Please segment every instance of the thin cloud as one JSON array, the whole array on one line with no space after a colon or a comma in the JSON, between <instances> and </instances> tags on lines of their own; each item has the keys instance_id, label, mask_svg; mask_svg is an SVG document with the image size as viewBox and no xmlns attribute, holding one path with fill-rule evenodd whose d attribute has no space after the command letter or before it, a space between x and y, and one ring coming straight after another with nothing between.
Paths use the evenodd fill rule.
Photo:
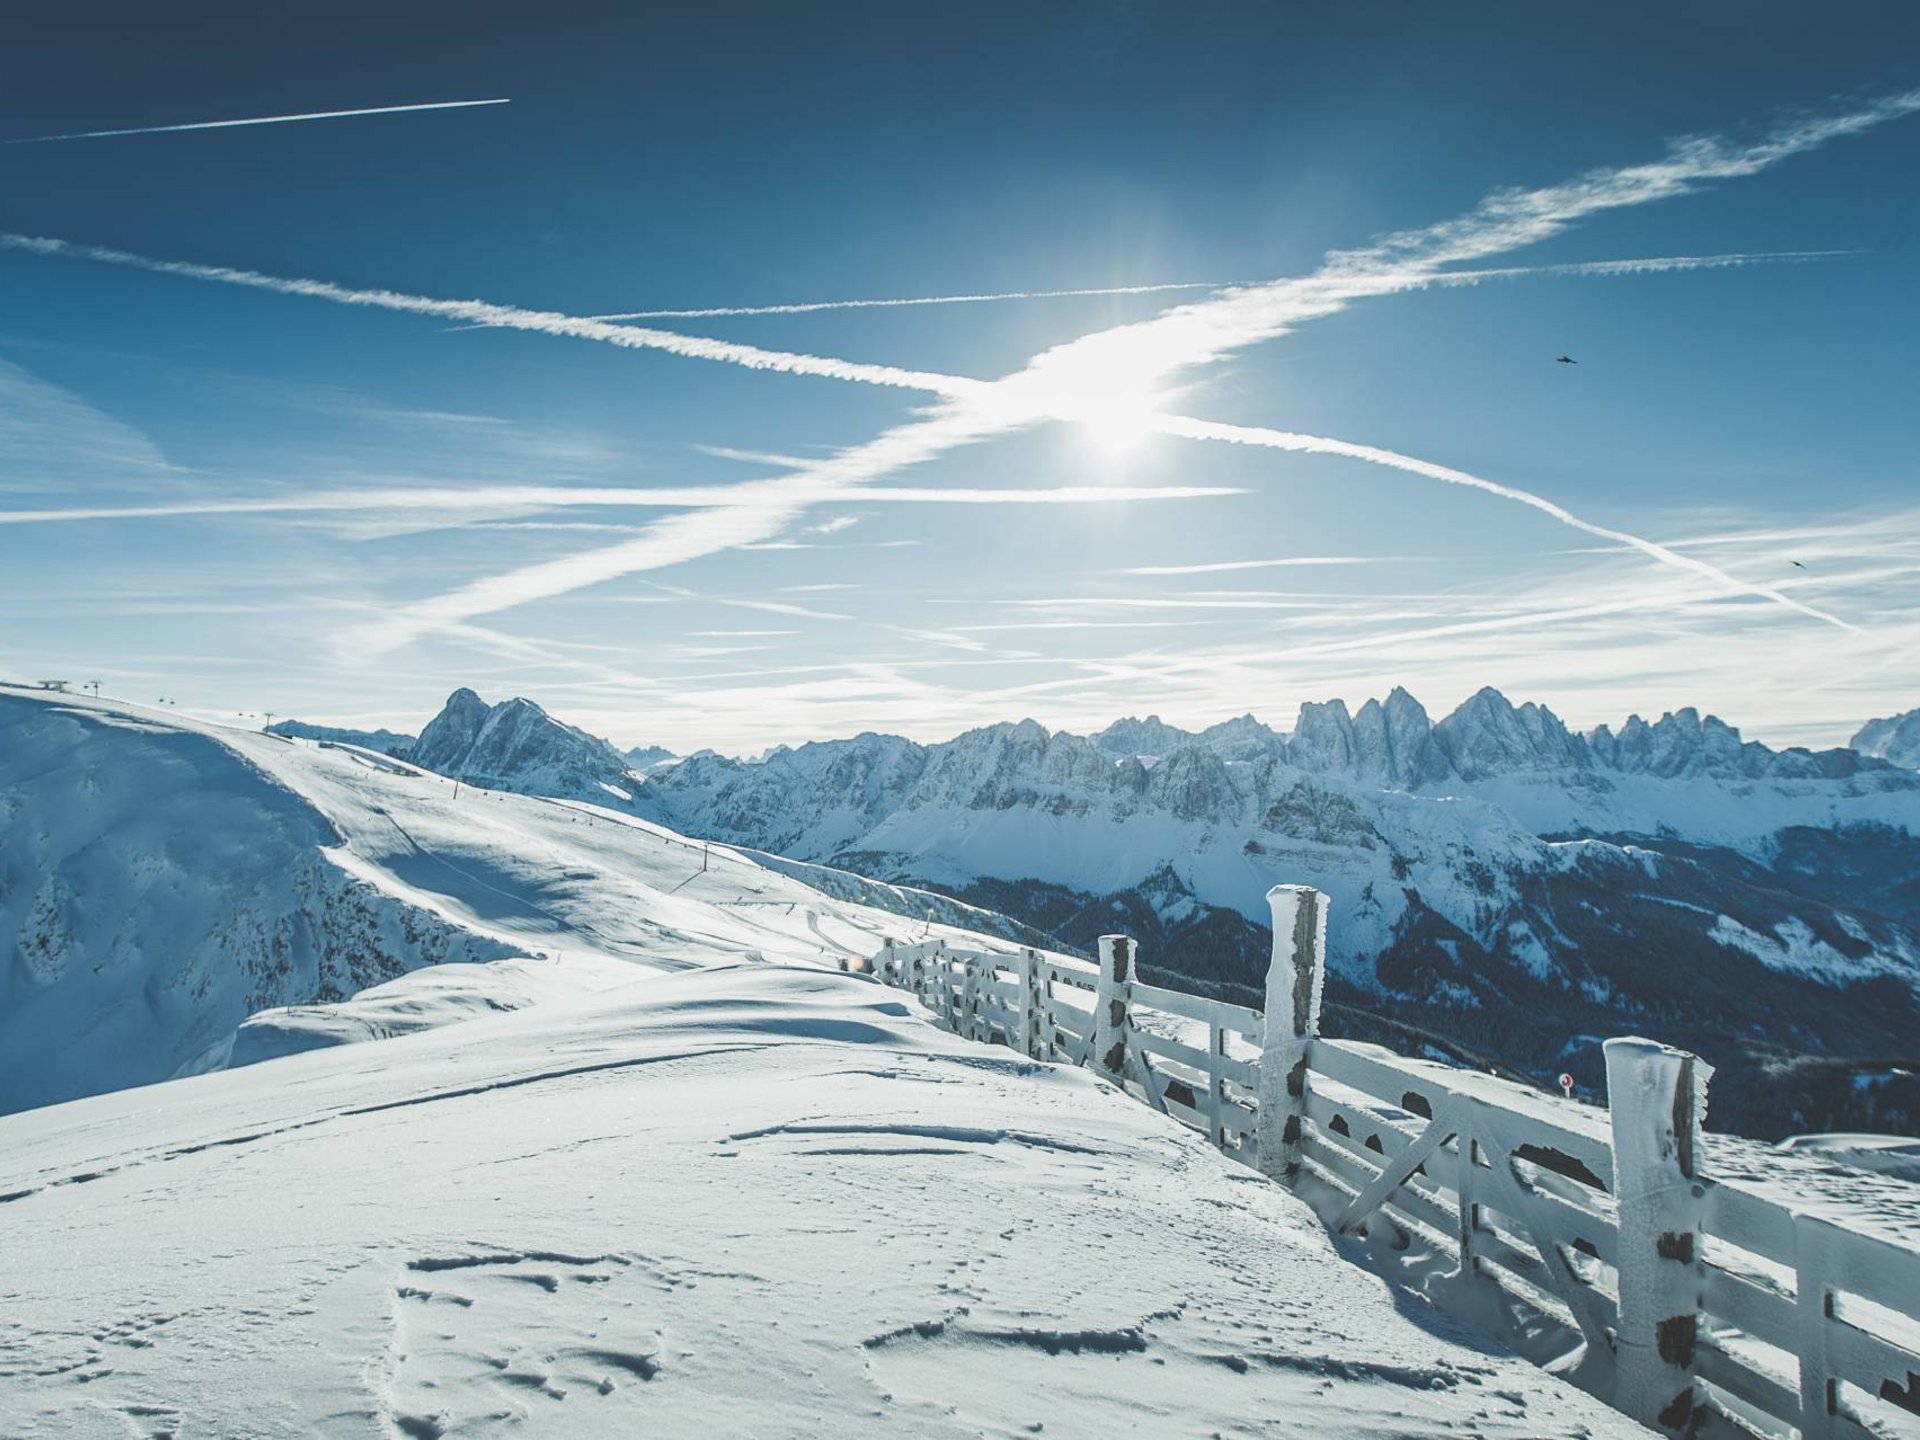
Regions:
<instances>
[{"instance_id":1,"label":"thin cloud","mask_svg":"<svg viewBox=\"0 0 1920 1440\"><path fill-rule=\"evenodd\" d=\"M773 452L704 444L695 444L691 447L697 452L711 457L779 469L803 469L811 462L806 459Z\"/></svg>"},{"instance_id":2,"label":"thin cloud","mask_svg":"<svg viewBox=\"0 0 1920 1440\"><path fill-rule=\"evenodd\" d=\"M1411 557L1361 556L1298 556L1272 559L1231 561L1184 565L1165 565L1128 567L1111 573L1144 576L1170 576L1218 573L1277 568L1365 565L1407 560Z\"/></svg>"},{"instance_id":3,"label":"thin cloud","mask_svg":"<svg viewBox=\"0 0 1920 1440\"><path fill-rule=\"evenodd\" d=\"M826 536L844 532L858 524L860 517L843 515L809 527L805 533Z\"/></svg>"},{"instance_id":4,"label":"thin cloud","mask_svg":"<svg viewBox=\"0 0 1920 1440\"><path fill-rule=\"evenodd\" d=\"M503 105L511 102L509 97L410 104L323 112L315 112L132 128L91 131L12 139L7 144L30 144L291 123L380 115Z\"/></svg>"}]
</instances>

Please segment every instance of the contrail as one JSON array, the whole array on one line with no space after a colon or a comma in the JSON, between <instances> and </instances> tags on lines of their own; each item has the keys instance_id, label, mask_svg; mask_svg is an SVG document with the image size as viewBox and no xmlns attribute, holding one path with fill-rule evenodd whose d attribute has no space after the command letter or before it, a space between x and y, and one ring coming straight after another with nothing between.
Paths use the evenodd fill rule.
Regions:
<instances>
[{"instance_id":1,"label":"contrail","mask_svg":"<svg viewBox=\"0 0 1920 1440\"><path fill-rule=\"evenodd\" d=\"M1342 566L1402 562L1407 557L1369 556L1297 556L1293 557L1180 565L1152 565L1125 568L1112 573L1146 576L1173 576L1218 573L1275 568Z\"/></svg>"},{"instance_id":2,"label":"contrail","mask_svg":"<svg viewBox=\"0 0 1920 1440\"><path fill-rule=\"evenodd\" d=\"M604 342L625 348L649 349L769 371L818 376L957 397L979 390L983 382L942 374L793 353L633 326L609 324L555 312L543 312L473 300L443 300L384 290L356 289L318 280L278 277L248 270L156 259L106 247L79 245L57 239L0 233L0 247L45 255L89 260L147 271L344 304L472 322L492 328L506 328Z\"/></svg>"},{"instance_id":3,"label":"contrail","mask_svg":"<svg viewBox=\"0 0 1920 1440\"><path fill-rule=\"evenodd\" d=\"M963 294L905 298L876 298L743 306L649 310L595 315L588 318L603 321L736 317L807 314L822 311L993 303L1037 299L1138 295L1174 291L1229 288L1241 282L1170 282L1143 285Z\"/></svg>"},{"instance_id":4,"label":"contrail","mask_svg":"<svg viewBox=\"0 0 1920 1440\"><path fill-rule=\"evenodd\" d=\"M1732 591L1766 599L1846 631L1860 633L1857 626L1773 588L1740 579L1714 565L1639 536L1589 521L1535 493L1385 449L1329 438L1264 428L1215 423L1159 414L1147 421L1162 433L1299 452L1339 455L1402 470L1446 483L1472 488L1533 508L1574 529L1636 549L1659 562L1697 573Z\"/></svg>"},{"instance_id":5,"label":"contrail","mask_svg":"<svg viewBox=\"0 0 1920 1440\"><path fill-rule=\"evenodd\" d=\"M1636 275L1738 267L1774 263L1803 263L1819 259L1861 254L1858 250L1834 249L1826 250L1767 252L1738 252L1701 256L1667 256L1441 272L1433 278L1437 284L1473 284L1493 279Z\"/></svg>"},{"instance_id":6,"label":"contrail","mask_svg":"<svg viewBox=\"0 0 1920 1440\"><path fill-rule=\"evenodd\" d=\"M510 103L508 97L388 106L325 112L317 112L156 126L71 133L14 139L4 142L13 145L203 130L312 121L365 116L499 105Z\"/></svg>"},{"instance_id":7,"label":"contrail","mask_svg":"<svg viewBox=\"0 0 1920 1440\"><path fill-rule=\"evenodd\" d=\"M1235 291L1260 282L1236 281L1172 282L1131 286L961 294L906 298L858 299L748 306L645 310L592 315L586 318L598 321L620 321L646 319L688 319L808 314L825 311L976 304L1070 297L1122 296L1192 290ZM1798 262L1856 253L1847 249L1656 257L1450 272L1434 276L1434 284L1468 284L1491 279L1542 276L1626 275L1783 262Z\"/></svg>"},{"instance_id":8,"label":"contrail","mask_svg":"<svg viewBox=\"0 0 1920 1440\"><path fill-rule=\"evenodd\" d=\"M277 497L184 501L147 505L0 510L0 525L92 522L96 521L372 511L470 511L580 507L715 509L757 506L766 499L766 486L778 481L721 486L675 488L514 486L346 490ZM845 486L814 491L811 505L843 499L887 504L1030 505L1072 505L1167 501L1240 496L1249 493L1242 487L1168 485L1164 486L1075 486L1023 489Z\"/></svg>"}]
</instances>

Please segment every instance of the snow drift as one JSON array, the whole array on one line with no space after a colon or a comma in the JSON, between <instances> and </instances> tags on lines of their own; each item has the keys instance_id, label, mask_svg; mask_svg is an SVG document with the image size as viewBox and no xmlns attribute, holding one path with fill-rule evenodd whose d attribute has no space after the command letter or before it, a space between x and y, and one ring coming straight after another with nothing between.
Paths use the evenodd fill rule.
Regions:
<instances>
[{"instance_id":1,"label":"snow drift","mask_svg":"<svg viewBox=\"0 0 1920 1440\"><path fill-rule=\"evenodd\" d=\"M1036 1064L944 1035L917 1005L859 976L752 965L651 976L615 993L0 1118L0 1218L8 1237L6 1328L0 1334L0 1433L22 1437L186 1433L264 1436L1025 1435L1108 1437L1123 1433L1629 1437L1644 1431L1343 1262L1303 1203L1082 1071Z\"/></svg>"}]
</instances>

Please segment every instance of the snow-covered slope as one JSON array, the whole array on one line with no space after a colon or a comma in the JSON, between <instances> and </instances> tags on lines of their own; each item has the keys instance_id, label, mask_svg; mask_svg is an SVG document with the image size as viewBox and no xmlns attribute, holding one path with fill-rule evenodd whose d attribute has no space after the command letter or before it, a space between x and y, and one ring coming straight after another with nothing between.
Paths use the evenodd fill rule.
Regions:
<instances>
[{"instance_id":1,"label":"snow-covered slope","mask_svg":"<svg viewBox=\"0 0 1920 1440\"><path fill-rule=\"evenodd\" d=\"M383 1042L315 1053L0 1119L0 1222L6 1236L0 1352L0 1432L9 1436L846 1436L1577 1436L1613 1440L1646 1432L1339 1260L1323 1229L1297 1199L1084 1072L1036 1064L947 1036L900 994L839 973L753 965L649 977L618 991Z\"/></svg>"},{"instance_id":2,"label":"snow-covered slope","mask_svg":"<svg viewBox=\"0 0 1920 1440\"><path fill-rule=\"evenodd\" d=\"M151 715L111 703L0 690L0 1111L25 1108L226 1062L236 1026L261 1009L320 1006L257 1020L235 1047L235 1059L409 1029L474 1010L593 991L638 972L754 959L827 965L875 951L886 934L943 933L939 919L997 920L952 904L929 922L923 897L871 884L839 900L723 846L706 846L635 818L584 804L495 792L455 783L378 753ZM489 962L521 957L476 979L468 964L353 1001L354 994L435 962Z\"/></svg>"},{"instance_id":3,"label":"snow-covered slope","mask_svg":"<svg viewBox=\"0 0 1920 1440\"><path fill-rule=\"evenodd\" d=\"M328 857L343 839L327 817L226 747L187 727L148 721L87 702L46 703L0 693L0 1112L163 1078L227 1036L250 1012L294 1000L340 999L423 963L503 957L514 947L386 895Z\"/></svg>"},{"instance_id":4,"label":"snow-covered slope","mask_svg":"<svg viewBox=\"0 0 1920 1440\"><path fill-rule=\"evenodd\" d=\"M1920 768L1920 708L1894 716L1870 721L1856 733L1850 743L1854 750L1908 769Z\"/></svg>"}]
</instances>

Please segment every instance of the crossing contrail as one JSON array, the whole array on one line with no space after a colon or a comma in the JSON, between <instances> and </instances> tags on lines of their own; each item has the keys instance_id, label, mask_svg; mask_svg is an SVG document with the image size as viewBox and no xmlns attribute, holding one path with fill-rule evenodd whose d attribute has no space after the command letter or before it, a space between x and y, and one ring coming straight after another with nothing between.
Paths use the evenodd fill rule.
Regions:
<instances>
[{"instance_id":1,"label":"crossing contrail","mask_svg":"<svg viewBox=\"0 0 1920 1440\"><path fill-rule=\"evenodd\" d=\"M508 97L424 103L322 112L315 112L144 127L91 131L12 139L7 144L28 144L276 124L388 114L500 105L510 103Z\"/></svg>"},{"instance_id":2,"label":"crossing contrail","mask_svg":"<svg viewBox=\"0 0 1920 1440\"><path fill-rule=\"evenodd\" d=\"M648 328L599 322L580 317L470 300L444 300L378 289L357 289L317 280L279 277L240 269L157 259L105 247L78 245L56 239L0 232L0 249L80 259L293 296L323 299L334 303L473 322L486 326L598 341L632 349L650 349L762 370L818 376L960 397L985 388L983 382L947 375L769 349Z\"/></svg>"},{"instance_id":3,"label":"crossing contrail","mask_svg":"<svg viewBox=\"0 0 1920 1440\"><path fill-rule=\"evenodd\" d=\"M875 298L683 309L656 309L591 315L583 318L603 322L651 319L691 319L811 314L825 311L980 304L1056 298L1140 295L1190 290L1235 291L1265 282L1210 281L1206 282L1169 282L1127 286L975 293L899 298ZM1680 270L1735 267L1775 262L1797 262L1856 253L1845 249L1654 257L1445 272L1433 276L1433 283L1448 285L1473 284L1484 280L1541 276L1635 275Z\"/></svg>"},{"instance_id":4,"label":"crossing contrail","mask_svg":"<svg viewBox=\"0 0 1920 1440\"><path fill-rule=\"evenodd\" d=\"M821 311L975 304L1040 299L1137 295L1186 290L1214 290L1230 288L1238 282L1171 282L1126 286L959 294L927 297L855 299L748 306L648 310L594 315L586 318L602 321L735 317L808 314Z\"/></svg>"},{"instance_id":5,"label":"crossing contrail","mask_svg":"<svg viewBox=\"0 0 1920 1440\"><path fill-rule=\"evenodd\" d=\"M1445 483L1475 489L1532 508L1573 529L1627 546L1665 565L1695 573L1731 591L1766 599L1843 630L1858 633L1859 627L1769 586L1743 580L1708 562L1631 533L1594 523L1535 493L1387 449L1330 438L1261 427L1217 423L1158 413L1148 421L1156 431L1182 437L1300 452L1336 455L1401 470Z\"/></svg>"}]
</instances>

